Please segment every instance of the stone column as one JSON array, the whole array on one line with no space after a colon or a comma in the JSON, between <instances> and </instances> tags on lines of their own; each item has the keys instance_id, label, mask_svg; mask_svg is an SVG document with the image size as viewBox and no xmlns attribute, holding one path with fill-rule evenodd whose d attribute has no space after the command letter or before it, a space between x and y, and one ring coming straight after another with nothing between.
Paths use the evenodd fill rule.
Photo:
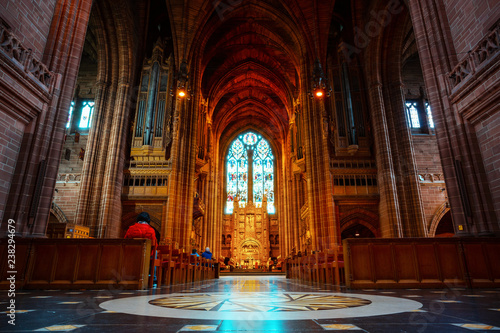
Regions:
<instances>
[{"instance_id":1,"label":"stone column","mask_svg":"<svg viewBox=\"0 0 500 333\"><path fill-rule=\"evenodd\" d=\"M423 237L427 236L427 229L420 191L420 185L418 181L418 173L413 145L412 133L406 118L405 101L403 89L403 84L400 82L395 82L387 87L388 92L386 95L388 100L386 104L388 110L387 114L392 124L390 132L392 139L394 151L393 158L393 163L396 175L396 186L397 190L403 229L403 237Z\"/></svg>"},{"instance_id":2,"label":"stone column","mask_svg":"<svg viewBox=\"0 0 500 333\"><path fill-rule=\"evenodd\" d=\"M380 83L374 82L369 89L370 104L372 108L372 123L376 148L376 159L378 175L378 184L380 196L379 210L380 220L380 228L382 237L402 237L403 235L401 223L400 204L398 199L395 175L391 148L390 137L386 120L387 118L382 91L382 87Z\"/></svg>"},{"instance_id":3,"label":"stone column","mask_svg":"<svg viewBox=\"0 0 500 333\"><path fill-rule=\"evenodd\" d=\"M333 191L330 179L329 156L327 136L323 135L322 126L322 118L321 99L311 99L305 92L302 94L304 101L303 106L304 116L304 139L307 185L309 212L309 216L312 242L311 249L321 251L329 248L336 242L335 219L332 196Z\"/></svg>"}]
</instances>

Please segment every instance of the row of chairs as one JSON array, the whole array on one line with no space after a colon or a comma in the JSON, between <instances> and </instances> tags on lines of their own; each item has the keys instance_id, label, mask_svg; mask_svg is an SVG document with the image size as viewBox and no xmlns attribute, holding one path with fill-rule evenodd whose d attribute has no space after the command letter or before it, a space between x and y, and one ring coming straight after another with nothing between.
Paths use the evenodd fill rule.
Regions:
<instances>
[{"instance_id":1,"label":"row of chairs","mask_svg":"<svg viewBox=\"0 0 500 333\"><path fill-rule=\"evenodd\" d=\"M345 285L345 278L342 246L336 246L331 249L299 257L297 256L287 259L288 277L296 280L301 283L326 284L332 284L336 286Z\"/></svg>"},{"instance_id":2,"label":"row of chairs","mask_svg":"<svg viewBox=\"0 0 500 333\"><path fill-rule=\"evenodd\" d=\"M156 271L157 288L163 285L170 285L202 281L215 278L217 266L213 261L187 253L180 249L175 248L173 245L159 245L154 248L155 257L151 259L149 282L149 286L152 287L154 282L154 272Z\"/></svg>"}]
</instances>

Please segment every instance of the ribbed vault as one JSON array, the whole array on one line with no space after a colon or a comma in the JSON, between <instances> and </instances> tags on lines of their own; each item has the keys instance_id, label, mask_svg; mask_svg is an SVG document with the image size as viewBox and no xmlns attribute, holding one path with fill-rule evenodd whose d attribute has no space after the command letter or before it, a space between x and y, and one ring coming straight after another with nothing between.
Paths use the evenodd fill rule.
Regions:
<instances>
[{"instance_id":1,"label":"ribbed vault","mask_svg":"<svg viewBox=\"0 0 500 333\"><path fill-rule=\"evenodd\" d=\"M299 73L301 48L298 37L290 26L291 20L285 15L280 16L260 5L250 4L234 10L224 21L217 20L208 22L211 32L206 39L201 66L202 75L201 82L202 95L209 101L209 114L212 119L215 131L219 136L229 131L251 125L258 128L281 141L285 136L294 96L299 88Z\"/></svg>"}]
</instances>

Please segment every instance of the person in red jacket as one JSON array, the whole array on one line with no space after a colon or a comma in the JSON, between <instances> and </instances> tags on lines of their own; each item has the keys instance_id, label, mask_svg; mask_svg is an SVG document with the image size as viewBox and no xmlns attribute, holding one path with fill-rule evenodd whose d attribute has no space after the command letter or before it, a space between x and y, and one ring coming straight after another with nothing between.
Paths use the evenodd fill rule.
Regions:
<instances>
[{"instance_id":1,"label":"person in red jacket","mask_svg":"<svg viewBox=\"0 0 500 333\"><path fill-rule=\"evenodd\" d=\"M125 235L124 238L146 238L151 240L151 247L155 246L157 243L157 239L155 233L155 229L149 225L150 221L150 215L146 212L141 212L137 218L137 223L130 226Z\"/></svg>"}]
</instances>

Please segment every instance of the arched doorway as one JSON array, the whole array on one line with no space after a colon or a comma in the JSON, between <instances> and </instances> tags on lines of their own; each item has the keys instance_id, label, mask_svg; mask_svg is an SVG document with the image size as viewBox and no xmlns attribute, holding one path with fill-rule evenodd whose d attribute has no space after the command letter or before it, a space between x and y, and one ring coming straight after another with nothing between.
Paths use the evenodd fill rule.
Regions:
<instances>
[{"instance_id":1,"label":"arched doorway","mask_svg":"<svg viewBox=\"0 0 500 333\"><path fill-rule=\"evenodd\" d=\"M355 223L345 228L341 233L341 239L354 238L375 238L375 234L367 227L364 225L360 223Z\"/></svg>"},{"instance_id":2,"label":"arched doorway","mask_svg":"<svg viewBox=\"0 0 500 333\"><path fill-rule=\"evenodd\" d=\"M439 222L435 232L435 236L433 237L450 237L454 236L455 233L452 220L451 214L451 210L448 210L443 216Z\"/></svg>"}]
</instances>

